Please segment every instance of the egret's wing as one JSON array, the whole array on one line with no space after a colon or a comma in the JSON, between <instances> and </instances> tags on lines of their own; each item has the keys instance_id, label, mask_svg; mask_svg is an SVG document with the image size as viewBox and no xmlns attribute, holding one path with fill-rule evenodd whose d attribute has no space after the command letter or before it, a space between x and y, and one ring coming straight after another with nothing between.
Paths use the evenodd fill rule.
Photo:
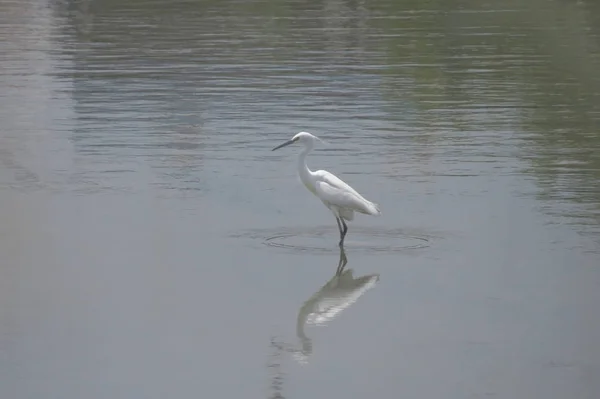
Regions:
<instances>
[{"instance_id":1,"label":"egret's wing","mask_svg":"<svg viewBox=\"0 0 600 399\"><path fill-rule=\"evenodd\" d=\"M361 198L364 198L360 194L349 185L339 178L331 173L323 170L316 172L319 173L319 177L324 181L336 188L350 192Z\"/></svg>"},{"instance_id":2,"label":"egret's wing","mask_svg":"<svg viewBox=\"0 0 600 399\"><path fill-rule=\"evenodd\" d=\"M328 204L336 206L340 208L345 208L355 210L362 213L371 214L378 214L379 212L373 204L354 192L335 187L324 181L317 181L315 184L315 188L317 195L320 199Z\"/></svg>"},{"instance_id":3,"label":"egret's wing","mask_svg":"<svg viewBox=\"0 0 600 399\"><path fill-rule=\"evenodd\" d=\"M333 200L337 199L341 203L346 203L347 205L341 205L334 202L330 202L331 204L355 210L359 212L374 215L378 215L381 213L378 205L366 199L350 186L339 178L329 172L322 170L317 172L321 182L329 187L322 186L323 195L322 200L328 195Z\"/></svg>"}]
</instances>

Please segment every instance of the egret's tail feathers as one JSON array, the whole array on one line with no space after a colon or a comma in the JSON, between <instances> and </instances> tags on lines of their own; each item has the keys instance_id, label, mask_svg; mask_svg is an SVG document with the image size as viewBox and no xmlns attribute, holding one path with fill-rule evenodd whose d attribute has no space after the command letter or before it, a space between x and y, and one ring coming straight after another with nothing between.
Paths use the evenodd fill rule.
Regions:
<instances>
[{"instance_id":1,"label":"egret's tail feathers","mask_svg":"<svg viewBox=\"0 0 600 399\"><path fill-rule=\"evenodd\" d=\"M370 215L377 216L381 215L381 211L379 205L379 204L373 202L369 202L366 208L367 208L368 214Z\"/></svg>"}]
</instances>

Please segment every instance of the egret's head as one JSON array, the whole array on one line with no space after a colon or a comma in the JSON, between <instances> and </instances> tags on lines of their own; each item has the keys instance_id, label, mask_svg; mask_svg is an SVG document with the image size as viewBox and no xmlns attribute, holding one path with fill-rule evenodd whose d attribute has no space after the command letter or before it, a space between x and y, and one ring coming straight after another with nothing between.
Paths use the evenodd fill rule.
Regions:
<instances>
[{"instance_id":1,"label":"egret's head","mask_svg":"<svg viewBox=\"0 0 600 399\"><path fill-rule=\"evenodd\" d=\"M316 140L320 140L319 138L307 132L300 132L296 134L291 139L276 147L272 151L276 150L294 143L299 143L303 144L307 147L313 147Z\"/></svg>"}]
</instances>

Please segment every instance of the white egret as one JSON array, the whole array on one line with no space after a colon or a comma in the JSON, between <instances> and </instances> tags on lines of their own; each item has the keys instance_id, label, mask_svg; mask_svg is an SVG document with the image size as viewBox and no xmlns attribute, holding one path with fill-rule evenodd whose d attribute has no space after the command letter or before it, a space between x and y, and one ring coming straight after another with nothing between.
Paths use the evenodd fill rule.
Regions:
<instances>
[{"instance_id":1,"label":"white egret","mask_svg":"<svg viewBox=\"0 0 600 399\"><path fill-rule=\"evenodd\" d=\"M273 149L273 151L294 143L300 143L304 145L304 149L301 152L298 159L298 173L301 180L308 190L320 199L324 204L335 216L338 226L340 234L340 239L339 246L342 247L348 228L345 222L353 220L354 216L354 211L365 214L377 216L381 214L378 204L368 201L349 185L331 173L324 170L311 171L306 164L306 156L314 149L315 141L321 139L307 132L299 132L289 140Z\"/></svg>"}]
</instances>

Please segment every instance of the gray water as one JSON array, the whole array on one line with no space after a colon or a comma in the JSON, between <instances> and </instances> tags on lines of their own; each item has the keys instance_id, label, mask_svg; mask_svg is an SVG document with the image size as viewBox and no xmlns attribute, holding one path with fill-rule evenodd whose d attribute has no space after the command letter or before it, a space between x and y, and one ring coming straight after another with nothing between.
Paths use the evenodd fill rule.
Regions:
<instances>
[{"instance_id":1,"label":"gray water","mask_svg":"<svg viewBox=\"0 0 600 399\"><path fill-rule=\"evenodd\" d=\"M5 398L338 398L600 398L600 36L600 7L596 1L360 1L92 1L0 1L0 397ZM340 256L335 218L298 180L296 173L297 146L269 151L299 131L308 131L328 141L309 156L309 167L334 172L383 209L380 217L359 215L349 225L343 274L335 275Z\"/></svg>"}]
</instances>

